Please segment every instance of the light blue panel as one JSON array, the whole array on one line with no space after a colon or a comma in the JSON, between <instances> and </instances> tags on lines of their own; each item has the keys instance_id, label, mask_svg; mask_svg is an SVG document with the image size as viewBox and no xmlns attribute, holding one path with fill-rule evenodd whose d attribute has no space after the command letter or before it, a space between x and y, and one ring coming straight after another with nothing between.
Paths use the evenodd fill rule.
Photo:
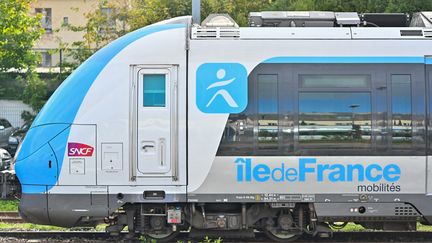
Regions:
<instances>
[{"instance_id":1,"label":"light blue panel","mask_svg":"<svg viewBox=\"0 0 432 243\"><path fill-rule=\"evenodd\" d=\"M144 74L143 81L143 106L146 107L165 107L166 99L166 75L164 74Z\"/></svg>"},{"instance_id":2,"label":"light blue panel","mask_svg":"<svg viewBox=\"0 0 432 243\"><path fill-rule=\"evenodd\" d=\"M428 65L432 65L432 57L429 57L425 58L425 63Z\"/></svg>"},{"instance_id":3,"label":"light blue panel","mask_svg":"<svg viewBox=\"0 0 432 243\"><path fill-rule=\"evenodd\" d=\"M238 63L205 63L198 67L196 74L196 102L199 109L200 110L205 113L240 113L246 108L248 100L248 83L247 72L244 66Z\"/></svg>"},{"instance_id":4,"label":"light blue panel","mask_svg":"<svg viewBox=\"0 0 432 243\"><path fill-rule=\"evenodd\" d=\"M32 193L44 193L47 185L50 188L55 185L58 179L58 162L54 153L49 144L45 144L45 145L30 156L25 159L20 161L15 164L15 168L16 174L21 184L23 192ZM34 185L43 185L43 187L34 187ZM51 169L49 166L51 163Z\"/></svg>"},{"instance_id":5,"label":"light blue panel","mask_svg":"<svg viewBox=\"0 0 432 243\"><path fill-rule=\"evenodd\" d=\"M48 185L55 184L45 180L45 176L51 178L49 174L46 170L41 170L45 163L39 158L46 158L38 151L48 146L48 142L60 132L62 128L66 128L73 123L79 109L88 91L95 80L100 73L111 60L121 51L130 44L139 39L151 34L162 31L180 28L185 28L185 24L171 24L169 25L154 25L142 28L126 35L114 41L98 51L87 60L68 77L57 89L44 106L35 119L32 125L32 129L39 126L49 124L61 124L59 125L46 127L41 130L35 129L34 131L27 134L22 144L22 148L17 156L17 175L21 182L30 180L26 174L33 175L34 171L38 171L39 176L34 176L30 182L38 184L44 184ZM59 164L58 171L60 171L70 129L68 129L54 142L58 145L54 154L58 154ZM30 189L26 193L42 193L44 192ZM40 183L36 183L39 178Z\"/></svg>"},{"instance_id":6,"label":"light blue panel","mask_svg":"<svg viewBox=\"0 0 432 243\"><path fill-rule=\"evenodd\" d=\"M69 124L46 124L48 125L43 125L29 128L30 129L26 135L23 143L22 144L17 157L17 162L27 158L29 156L34 153L44 145L50 140L70 126Z\"/></svg>"},{"instance_id":7,"label":"light blue panel","mask_svg":"<svg viewBox=\"0 0 432 243\"><path fill-rule=\"evenodd\" d=\"M262 63L291 63L304 64L311 63L334 64L339 63L343 64L344 63L348 64L350 63L354 64L358 64L365 63L363 64L378 63L383 63L381 64L390 63L416 63L420 64L425 62L424 57L409 56L407 57L400 57L396 56L392 57L360 57L362 56L356 57L290 57L283 56L279 57L274 57L266 60Z\"/></svg>"},{"instance_id":8,"label":"light blue panel","mask_svg":"<svg viewBox=\"0 0 432 243\"><path fill-rule=\"evenodd\" d=\"M57 135L49 142L30 156L17 162L15 167L16 173L24 190L28 193L43 193L46 189L50 190L57 182L60 170L62 168L64 152L66 148L66 142L70 132L71 127L69 126ZM52 161L51 168L47 167L49 159ZM47 185L43 187L35 187L32 185Z\"/></svg>"}]
</instances>

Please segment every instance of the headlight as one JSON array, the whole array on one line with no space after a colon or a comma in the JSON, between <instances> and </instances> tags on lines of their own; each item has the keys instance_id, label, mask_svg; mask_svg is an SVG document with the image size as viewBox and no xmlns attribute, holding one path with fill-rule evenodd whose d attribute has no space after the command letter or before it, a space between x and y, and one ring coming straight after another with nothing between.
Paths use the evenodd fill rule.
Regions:
<instances>
[{"instance_id":1,"label":"headlight","mask_svg":"<svg viewBox=\"0 0 432 243\"><path fill-rule=\"evenodd\" d=\"M18 138L16 137L9 137L8 141L10 145L11 144L18 144Z\"/></svg>"}]
</instances>

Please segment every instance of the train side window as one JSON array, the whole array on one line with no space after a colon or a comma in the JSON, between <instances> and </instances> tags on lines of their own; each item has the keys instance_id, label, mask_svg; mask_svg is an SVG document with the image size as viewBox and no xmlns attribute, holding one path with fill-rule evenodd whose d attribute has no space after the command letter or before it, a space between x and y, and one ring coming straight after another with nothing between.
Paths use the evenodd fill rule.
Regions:
<instances>
[{"instance_id":1,"label":"train side window","mask_svg":"<svg viewBox=\"0 0 432 243\"><path fill-rule=\"evenodd\" d=\"M403 148L410 149L412 142L412 108L411 85L411 75L391 75L391 79L392 115L392 148Z\"/></svg>"},{"instance_id":2,"label":"train side window","mask_svg":"<svg viewBox=\"0 0 432 243\"><path fill-rule=\"evenodd\" d=\"M166 99L166 75L164 74L144 74L143 81L143 106L146 107L165 107Z\"/></svg>"},{"instance_id":3,"label":"train side window","mask_svg":"<svg viewBox=\"0 0 432 243\"><path fill-rule=\"evenodd\" d=\"M259 150L273 150L278 149L278 143L279 125L278 116L279 112L278 105L278 76L271 74L262 74L258 76L258 87L257 91L258 97L258 114L257 123L258 137L257 141Z\"/></svg>"},{"instance_id":4,"label":"train side window","mask_svg":"<svg viewBox=\"0 0 432 243\"><path fill-rule=\"evenodd\" d=\"M342 149L370 149L371 145L371 94L368 92L299 92L299 138L298 140L300 148L306 150L306 154L319 154L319 149L326 149L327 152L339 154Z\"/></svg>"}]
</instances>

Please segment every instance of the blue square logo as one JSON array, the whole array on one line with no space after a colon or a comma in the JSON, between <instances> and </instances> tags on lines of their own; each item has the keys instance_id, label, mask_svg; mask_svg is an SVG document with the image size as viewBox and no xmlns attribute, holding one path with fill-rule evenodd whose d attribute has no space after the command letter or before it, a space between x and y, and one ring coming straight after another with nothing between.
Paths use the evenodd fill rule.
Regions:
<instances>
[{"instance_id":1,"label":"blue square logo","mask_svg":"<svg viewBox=\"0 0 432 243\"><path fill-rule=\"evenodd\" d=\"M248 98L248 84L247 71L244 66L238 63L205 63L198 67L196 75L196 100L199 110L205 113L240 113L246 109Z\"/></svg>"}]
</instances>

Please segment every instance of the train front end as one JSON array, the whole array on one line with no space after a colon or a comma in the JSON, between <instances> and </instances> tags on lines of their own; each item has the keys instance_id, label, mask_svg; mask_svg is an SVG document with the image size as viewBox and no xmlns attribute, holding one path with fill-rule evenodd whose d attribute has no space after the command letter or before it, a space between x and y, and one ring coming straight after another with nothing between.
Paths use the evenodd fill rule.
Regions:
<instances>
[{"instance_id":1,"label":"train front end","mask_svg":"<svg viewBox=\"0 0 432 243\"><path fill-rule=\"evenodd\" d=\"M129 138L130 71L134 64L139 63L154 65L166 62L175 48L184 53L185 28L190 18L186 17L162 22L139 29L121 37L98 51L87 60L64 81L50 98L35 119L18 150L15 157L15 170L22 187L22 196L19 207L20 214L26 222L66 227L83 226L92 226L101 221L125 203L116 199L117 191L110 195L110 190L116 190L122 186L130 186L131 190L141 182L132 180L127 176L129 172L126 162ZM112 165L114 159L120 160L120 166ZM126 195L131 192L123 188L119 190ZM106 159L109 165L103 164Z\"/></svg>"}]
</instances>

